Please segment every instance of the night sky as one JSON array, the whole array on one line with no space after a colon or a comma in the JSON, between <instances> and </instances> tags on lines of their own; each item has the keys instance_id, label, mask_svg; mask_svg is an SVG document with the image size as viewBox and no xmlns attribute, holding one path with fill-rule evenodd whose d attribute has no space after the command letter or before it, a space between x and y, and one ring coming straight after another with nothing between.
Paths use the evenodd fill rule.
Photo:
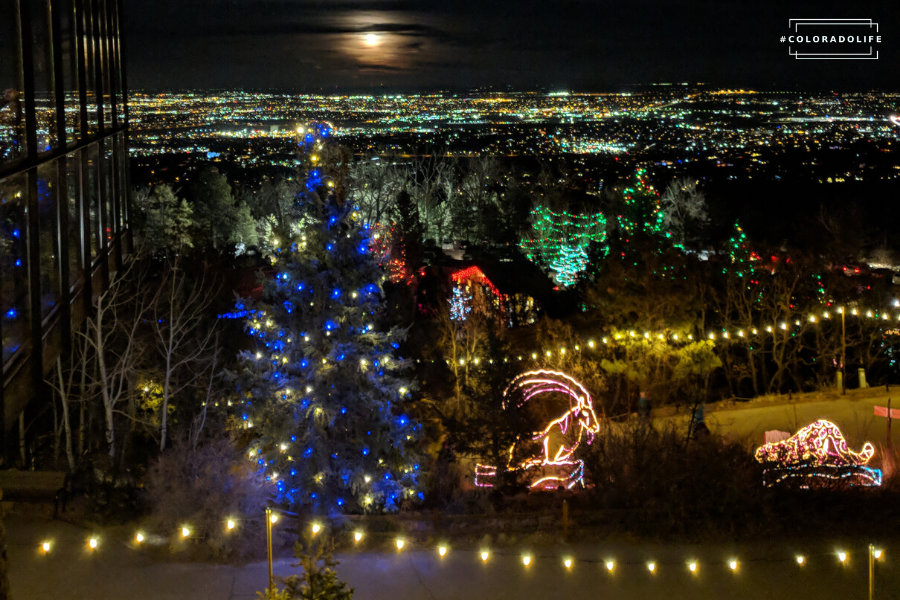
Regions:
<instances>
[{"instance_id":1,"label":"night sky","mask_svg":"<svg viewBox=\"0 0 900 600\"><path fill-rule=\"evenodd\" d=\"M610 2L582 0L330 0L124 0L130 85L134 89L234 88L315 91L371 91L458 90L476 87L586 91L620 91L630 84L691 81L729 87L850 91L876 89L900 91L897 55L900 48L900 12L890 2L821 0L816 2L692 0ZM789 33L788 18L870 18L879 23L882 40L879 61L798 61L788 56L788 47L777 38Z\"/></svg>"}]
</instances>

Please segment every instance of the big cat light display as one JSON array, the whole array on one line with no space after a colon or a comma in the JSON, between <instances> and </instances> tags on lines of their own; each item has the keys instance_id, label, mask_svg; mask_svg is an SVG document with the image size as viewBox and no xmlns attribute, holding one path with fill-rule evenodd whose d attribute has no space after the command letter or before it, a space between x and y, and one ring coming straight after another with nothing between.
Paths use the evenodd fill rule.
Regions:
<instances>
[{"instance_id":1,"label":"big cat light display","mask_svg":"<svg viewBox=\"0 0 900 600\"><path fill-rule=\"evenodd\" d=\"M882 482L882 471L866 466L876 452L873 445L867 441L858 453L850 450L839 428L831 421L819 420L801 429L788 439L765 444L755 451L755 458L768 467L764 472L764 482L769 486L797 478L808 480L800 487L809 487L814 480L823 483L830 481L857 486L880 486Z\"/></svg>"}]
</instances>

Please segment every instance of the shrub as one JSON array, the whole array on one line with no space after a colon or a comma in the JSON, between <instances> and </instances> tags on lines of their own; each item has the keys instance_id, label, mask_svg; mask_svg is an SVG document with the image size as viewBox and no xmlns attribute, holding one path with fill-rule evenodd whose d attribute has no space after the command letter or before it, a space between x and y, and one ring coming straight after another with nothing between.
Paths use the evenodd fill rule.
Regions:
<instances>
[{"instance_id":1,"label":"shrub","mask_svg":"<svg viewBox=\"0 0 900 600\"><path fill-rule=\"evenodd\" d=\"M626 527L636 533L687 536L702 535L712 530L734 534L756 525L752 515L761 509L760 500L764 494L760 467L747 450L738 444L710 436L704 436L688 442L682 434L672 429L657 430L644 423L609 426L600 433L585 453L586 478L589 488L586 501L593 508L620 509L627 517Z\"/></svg>"},{"instance_id":2,"label":"shrub","mask_svg":"<svg viewBox=\"0 0 900 600\"><path fill-rule=\"evenodd\" d=\"M201 540L214 556L221 558L246 557L263 550L265 538L264 511L268 497L262 476L256 472L255 465L238 452L230 440L216 440L192 450L187 443L179 442L160 456L149 472L147 493L151 511L151 525L154 530L170 532L175 539L183 526L190 526L192 540ZM235 529L229 530L226 525L229 518L235 521Z\"/></svg>"}]
</instances>

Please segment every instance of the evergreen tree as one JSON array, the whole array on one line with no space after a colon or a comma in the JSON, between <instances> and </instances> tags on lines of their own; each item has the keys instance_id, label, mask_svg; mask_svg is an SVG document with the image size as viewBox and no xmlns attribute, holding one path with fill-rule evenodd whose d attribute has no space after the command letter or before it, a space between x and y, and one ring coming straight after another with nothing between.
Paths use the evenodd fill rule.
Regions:
<instances>
[{"instance_id":1,"label":"evergreen tree","mask_svg":"<svg viewBox=\"0 0 900 600\"><path fill-rule=\"evenodd\" d=\"M134 229L140 243L149 254L154 255L185 252L193 247L191 232L194 225L193 210L186 200L178 198L169 185L156 185L152 190L146 188L135 194L133 203L134 211Z\"/></svg>"},{"instance_id":2,"label":"evergreen tree","mask_svg":"<svg viewBox=\"0 0 900 600\"><path fill-rule=\"evenodd\" d=\"M191 187L194 199L193 213L199 230L199 235L212 250L222 251L231 243L242 243L254 246L257 242L256 226L250 208L247 204L236 200L226 177L214 168L207 168L200 171Z\"/></svg>"},{"instance_id":3,"label":"evergreen tree","mask_svg":"<svg viewBox=\"0 0 900 600\"><path fill-rule=\"evenodd\" d=\"M416 272L424 257L424 227L421 221L417 205L412 200L408 192L404 190L398 194L394 211L393 247L391 253L392 280L410 283L414 280Z\"/></svg>"},{"instance_id":4,"label":"evergreen tree","mask_svg":"<svg viewBox=\"0 0 900 600\"><path fill-rule=\"evenodd\" d=\"M260 600L352 600L354 590L338 578L335 568L339 563L332 555L333 540L329 541L324 535L314 535L307 531L303 534L303 539L295 544L294 552L299 561L294 567L302 567L302 573L289 576L282 580L285 586L282 590L257 595Z\"/></svg>"},{"instance_id":5,"label":"evergreen tree","mask_svg":"<svg viewBox=\"0 0 900 600\"><path fill-rule=\"evenodd\" d=\"M243 389L246 399L241 417L256 436L248 452L275 485L278 500L295 507L305 506L319 512L397 510L402 501L416 496L418 464L413 446L420 428L403 413L412 383L403 376L408 363L395 354L406 331L397 329L382 331L377 325L381 310L383 273L369 250L369 240L356 212L332 198L313 211L311 223L300 240L276 256L276 277L265 285L264 302L248 313L247 329L257 343L257 350L243 353L246 368Z\"/></svg>"}]
</instances>

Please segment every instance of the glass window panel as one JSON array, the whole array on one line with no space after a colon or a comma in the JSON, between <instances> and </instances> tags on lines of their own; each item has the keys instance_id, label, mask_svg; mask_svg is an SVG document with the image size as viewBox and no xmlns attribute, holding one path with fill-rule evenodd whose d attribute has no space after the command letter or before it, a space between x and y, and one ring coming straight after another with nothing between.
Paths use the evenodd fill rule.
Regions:
<instances>
[{"instance_id":1,"label":"glass window panel","mask_svg":"<svg viewBox=\"0 0 900 600\"><path fill-rule=\"evenodd\" d=\"M0 0L0 164L23 157L26 153L23 82L20 29L19 25L18 4L17 0Z\"/></svg>"},{"instance_id":2,"label":"glass window panel","mask_svg":"<svg viewBox=\"0 0 900 600\"><path fill-rule=\"evenodd\" d=\"M101 179L103 208L102 223L106 240L105 246L108 247L115 234L115 222L113 210L113 192L114 188L113 183L113 138L105 138L101 141L102 161Z\"/></svg>"},{"instance_id":3,"label":"glass window panel","mask_svg":"<svg viewBox=\"0 0 900 600\"><path fill-rule=\"evenodd\" d=\"M84 200L88 203L90 230L90 248L92 263L100 248L100 210L99 187L99 166L98 147L96 143L86 146L81 156L84 162Z\"/></svg>"},{"instance_id":4,"label":"glass window panel","mask_svg":"<svg viewBox=\"0 0 900 600\"><path fill-rule=\"evenodd\" d=\"M109 36L109 17L105 0L98 0L99 4L99 36L102 59L102 76L101 80L102 86L104 123L107 128L112 127L112 104L111 81L112 74L111 65L111 46Z\"/></svg>"},{"instance_id":5,"label":"glass window panel","mask_svg":"<svg viewBox=\"0 0 900 600\"><path fill-rule=\"evenodd\" d=\"M34 66L36 131L37 147L39 153L48 152L57 146L58 137L54 87L54 79L50 25L49 0L32 0L24 4L31 7L32 31L31 40Z\"/></svg>"},{"instance_id":6,"label":"glass window panel","mask_svg":"<svg viewBox=\"0 0 900 600\"><path fill-rule=\"evenodd\" d=\"M98 129L96 69L95 63L97 50L96 35L94 24L92 4L91 0L83 0L81 16L84 30L83 43L84 61L85 59L87 124L88 133L95 133Z\"/></svg>"},{"instance_id":7,"label":"glass window panel","mask_svg":"<svg viewBox=\"0 0 900 600\"><path fill-rule=\"evenodd\" d=\"M0 274L0 331L2 351L3 364L27 343L30 328L28 283L26 214L27 176L23 173L0 180Z\"/></svg>"},{"instance_id":8,"label":"glass window panel","mask_svg":"<svg viewBox=\"0 0 900 600\"><path fill-rule=\"evenodd\" d=\"M67 144L72 144L80 140L80 102L78 82L78 60L76 40L74 4L73 0L59 0L61 40L61 48L63 79L66 137Z\"/></svg>"},{"instance_id":9,"label":"glass window panel","mask_svg":"<svg viewBox=\"0 0 900 600\"><path fill-rule=\"evenodd\" d=\"M56 306L60 298L60 259L57 212L59 207L59 159L38 166L38 231L39 239L41 312L42 318L46 317Z\"/></svg>"},{"instance_id":10,"label":"glass window panel","mask_svg":"<svg viewBox=\"0 0 900 600\"><path fill-rule=\"evenodd\" d=\"M82 240L80 192L80 185L81 167L79 159L81 152L79 151L67 156L67 183L69 246L68 250L69 272L69 285L71 290L82 278L83 274L82 249Z\"/></svg>"},{"instance_id":11,"label":"glass window panel","mask_svg":"<svg viewBox=\"0 0 900 600\"><path fill-rule=\"evenodd\" d=\"M126 230L126 215L128 198L127 187L127 180L128 158L126 153L125 136L124 132L121 132L116 135L116 158L118 166L118 179L116 186L118 196L119 210L119 232Z\"/></svg>"}]
</instances>

